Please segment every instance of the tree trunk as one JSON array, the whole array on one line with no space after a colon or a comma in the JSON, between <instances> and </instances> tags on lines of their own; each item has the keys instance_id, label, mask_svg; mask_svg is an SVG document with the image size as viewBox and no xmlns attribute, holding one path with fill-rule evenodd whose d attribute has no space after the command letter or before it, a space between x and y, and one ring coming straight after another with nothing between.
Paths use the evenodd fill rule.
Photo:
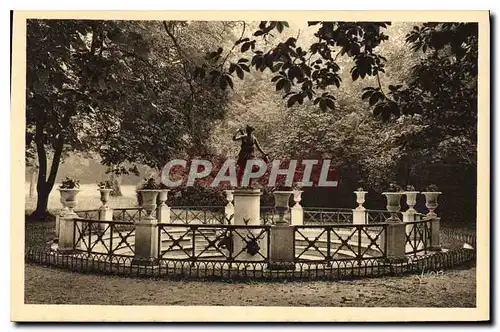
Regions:
<instances>
[{"instance_id":1,"label":"tree trunk","mask_svg":"<svg viewBox=\"0 0 500 332\"><path fill-rule=\"evenodd\" d=\"M36 183L37 171L37 167L33 166L30 170L30 182L29 193L29 197L31 200L34 196Z\"/></svg>"},{"instance_id":2,"label":"tree trunk","mask_svg":"<svg viewBox=\"0 0 500 332\"><path fill-rule=\"evenodd\" d=\"M110 195L115 197L122 196L123 196L120 186L121 178L122 177L117 175L113 172L112 172L110 177L111 177L110 181L112 182L113 190L110 194Z\"/></svg>"},{"instance_id":3,"label":"tree trunk","mask_svg":"<svg viewBox=\"0 0 500 332\"><path fill-rule=\"evenodd\" d=\"M48 190L46 183L41 185L37 185L37 203L36 210L31 214L30 219L37 220L45 220L47 216L48 198L49 200L50 190Z\"/></svg>"}]
</instances>

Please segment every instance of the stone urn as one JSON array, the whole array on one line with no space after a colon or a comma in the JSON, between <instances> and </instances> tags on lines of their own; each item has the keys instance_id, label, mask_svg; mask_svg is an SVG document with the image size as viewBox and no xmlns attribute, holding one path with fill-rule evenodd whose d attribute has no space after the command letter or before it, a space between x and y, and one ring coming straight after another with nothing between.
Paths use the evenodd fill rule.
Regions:
<instances>
[{"instance_id":1,"label":"stone urn","mask_svg":"<svg viewBox=\"0 0 500 332\"><path fill-rule=\"evenodd\" d=\"M145 219L155 219L152 215L155 210L156 210L157 204L156 205L158 194L162 191L158 189L141 189L136 191L141 195L142 202L142 206L146 212L146 216Z\"/></svg>"},{"instance_id":2,"label":"stone urn","mask_svg":"<svg viewBox=\"0 0 500 332\"><path fill-rule=\"evenodd\" d=\"M110 194L113 190L114 189L100 188L97 190L100 192L101 198L100 196L100 200L102 203L102 207L107 207L107 204L109 200Z\"/></svg>"},{"instance_id":3,"label":"stone urn","mask_svg":"<svg viewBox=\"0 0 500 332\"><path fill-rule=\"evenodd\" d=\"M438 196L443 193L441 192L422 192L426 199L426 204L425 204L429 211L427 215L430 216L434 217L436 216L435 209L437 209L438 205Z\"/></svg>"},{"instance_id":4,"label":"stone urn","mask_svg":"<svg viewBox=\"0 0 500 332\"><path fill-rule=\"evenodd\" d=\"M296 208L301 207L300 204L302 197L303 190L294 190L293 193L293 199L295 203L294 207Z\"/></svg>"},{"instance_id":5,"label":"stone urn","mask_svg":"<svg viewBox=\"0 0 500 332\"><path fill-rule=\"evenodd\" d=\"M158 195L158 201L160 202L160 206L165 206L168 198L168 194L170 190L168 189L160 189Z\"/></svg>"},{"instance_id":6,"label":"stone urn","mask_svg":"<svg viewBox=\"0 0 500 332\"><path fill-rule=\"evenodd\" d=\"M77 203L76 197L77 195L81 190L76 188L68 189L63 189L59 188L58 190L60 191L61 198L60 200L64 208L63 214L74 214L74 213L73 209L76 207Z\"/></svg>"},{"instance_id":7,"label":"stone urn","mask_svg":"<svg viewBox=\"0 0 500 332\"><path fill-rule=\"evenodd\" d=\"M407 204L409 208L408 208L407 212L414 213L416 213L416 211L414 208L414 207L416 204L417 195L420 193L417 191L405 191L404 193L406 197L406 204Z\"/></svg>"},{"instance_id":8,"label":"stone urn","mask_svg":"<svg viewBox=\"0 0 500 332\"><path fill-rule=\"evenodd\" d=\"M289 210L289 206L288 204L290 197L293 193L293 191L274 191L273 194L275 201L275 209L278 213L279 217L278 222L277 220L276 225L284 225L288 224L288 223L284 218L285 213Z\"/></svg>"},{"instance_id":9,"label":"stone urn","mask_svg":"<svg viewBox=\"0 0 500 332\"><path fill-rule=\"evenodd\" d=\"M367 193L367 191L354 191L354 192L356 195L356 202L358 203L358 207L355 208L358 210L365 210L365 209L363 205L365 201L365 196Z\"/></svg>"},{"instance_id":10,"label":"stone urn","mask_svg":"<svg viewBox=\"0 0 500 332\"><path fill-rule=\"evenodd\" d=\"M224 190L225 196L226 194L226 199L228 203L228 204L232 204L232 203L234 199L234 190Z\"/></svg>"},{"instance_id":11,"label":"stone urn","mask_svg":"<svg viewBox=\"0 0 500 332\"><path fill-rule=\"evenodd\" d=\"M403 194L403 192L383 192L382 194L386 196L387 202L387 203L386 207L387 211L391 212L391 216L388 220L388 221L397 222L401 220L397 217L397 214L401 209L400 201Z\"/></svg>"}]
</instances>

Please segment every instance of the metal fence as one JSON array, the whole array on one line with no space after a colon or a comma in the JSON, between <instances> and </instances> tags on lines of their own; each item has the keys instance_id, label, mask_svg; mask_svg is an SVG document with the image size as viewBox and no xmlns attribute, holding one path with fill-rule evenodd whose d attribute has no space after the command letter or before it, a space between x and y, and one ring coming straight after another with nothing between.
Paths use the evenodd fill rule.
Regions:
<instances>
[{"instance_id":1,"label":"metal fence","mask_svg":"<svg viewBox=\"0 0 500 332\"><path fill-rule=\"evenodd\" d=\"M135 225L129 222L111 221L101 221L81 219L74 220L74 227L73 250L76 252L84 252L88 254L105 254L110 257L115 256L133 256L135 251L135 242L133 241L135 236Z\"/></svg>"},{"instance_id":2,"label":"metal fence","mask_svg":"<svg viewBox=\"0 0 500 332\"><path fill-rule=\"evenodd\" d=\"M431 221L428 219L405 223L406 230L405 232L406 238L405 246L406 248L405 252L408 256L408 254L416 255L423 252L426 253L428 252L431 245Z\"/></svg>"},{"instance_id":3,"label":"metal fence","mask_svg":"<svg viewBox=\"0 0 500 332\"><path fill-rule=\"evenodd\" d=\"M269 257L269 232L270 226L266 225L200 225L196 225L192 224L184 225L170 223L168 224L158 224L158 251L160 260L169 261L188 261L192 262L201 261L218 261L241 262L251 261L254 262L267 262ZM244 245L237 247L236 240Z\"/></svg>"},{"instance_id":4,"label":"metal fence","mask_svg":"<svg viewBox=\"0 0 500 332\"><path fill-rule=\"evenodd\" d=\"M344 260L354 260L359 261L368 259L381 258L386 257L386 245L382 238L387 230L387 224L375 225L367 225L339 224L332 226L311 226L307 225L294 227L294 236L295 260L299 262L303 261L328 262Z\"/></svg>"},{"instance_id":5,"label":"metal fence","mask_svg":"<svg viewBox=\"0 0 500 332\"><path fill-rule=\"evenodd\" d=\"M352 223L352 210L346 209L328 208L308 207L303 209L304 217L303 219L305 224L310 224L308 225L317 224L334 223L341 224Z\"/></svg>"}]
</instances>

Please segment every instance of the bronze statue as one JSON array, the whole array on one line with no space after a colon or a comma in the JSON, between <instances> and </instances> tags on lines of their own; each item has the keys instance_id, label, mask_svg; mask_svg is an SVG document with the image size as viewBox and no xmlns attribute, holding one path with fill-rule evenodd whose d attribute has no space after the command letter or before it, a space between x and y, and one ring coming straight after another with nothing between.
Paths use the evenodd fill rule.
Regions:
<instances>
[{"instance_id":1,"label":"bronze statue","mask_svg":"<svg viewBox=\"0 0 500 332\"><path fill-rule=\"evenodd\" d=\"M269 163L269 159L267 154L263 151L257 139L253 134L255 129L251 126L247 125L244 132L241 128L233 137L233 141L241 141L241 147L240 151L238 155L237 166L238 168L237 173L237 177L238 185L240 185L241 181L247 161L255 158L254 151L255 146L263 156L263 160L267 163Z\"/></svg>"}]
</instances>

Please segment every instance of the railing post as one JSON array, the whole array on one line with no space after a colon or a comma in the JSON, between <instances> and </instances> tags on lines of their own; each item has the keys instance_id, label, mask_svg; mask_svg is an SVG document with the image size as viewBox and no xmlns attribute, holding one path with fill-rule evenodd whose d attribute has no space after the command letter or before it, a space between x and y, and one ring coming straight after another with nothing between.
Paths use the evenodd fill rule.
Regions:
<instances>
[{"instance_id":1,"label":"railing post","mask_svg":"<svg viewBox=\"0 0 500 332\"><path fill-rule=\"evenodd\" d=\"M362 190L354 191L355 195L356 193L356 201L358 205L355 209L351 210L353 211L353 224L367 224L368 222L368 217L367 212L363 205L365 201L365 196L367 192Z\"/></svg>"},{"instance_id":2,"label":"railing post","mask_svg":"<svg viewBox=\"0 0 500 332\"><path fill-rule=\"evenodd\" d=\"M291 209L291 225L303 225L304 213L303 208L300 204L301 199L301 195L303 191L299 190L294 190L293 195L293 197L295 204Z\"/></svg>"},{"instance_id":3,"label":"railing post","mask_svg":"<svg viewBox=\"0 0 500 332\"><path fill-rule=\"evenodd\" d=\"M75 213L67 213L59 216L59 231L58 248L58 252L65 253L69 253L73 252L75 248L74 241L76 241L75 236L76 236L75 231L75 224L78 217Z\"/></svg>"},{"instance_id":4,"label":"railing post","mask_svg":"<svg viewBox=\"0 0 500 332\"><path fill-rule=\"evenodd\" d=\"M158 220L153 216L156 209L156 200L159 190L141 190L143 206L145 213L140 219L134 221L135 227L135 253L132 262L133 265L157 265L158 261Z\"/></svg>"},{"instance_id":5,"label":"railing post","mask_svg":"<svg viewBox=\"0 0 500 332\"><path fill-rule=\"evenodd\" d=\"M160 191L158 199L160 203L156 210L157 212L157 216L158 222L163 223L170 223L170 208L166 203L166 202L168 198L168 194L169 190L168 189L164 189Z\"/></svg>"},{"instance_id":6,"label":"railing post","mask_svg":"<svg viewBox=\"0 0 500 332\"><path fill-rule=\"evenodd\" d=\"M405 225L402 221L396 222L388 222L386 231L383 237L383 244L386 249L386 256L389 261L394 262L406 262L407 258L405 254L406 252L406 232Z\"/></svg>"},{"instance_id":7,"label":"railing post","mask_svg":"<svg viewBox=\"0 0 500 332\"><path fill-rule=\"evenodd\" d=\"M238 226L253 225L261 225L260 214L260 197L262 194L260 189L238 189L234 191L234 213L233 224ZM247 241L250 241L251 238L259 235L262 229L252 228L253 229L241 227L243 228L235 228L232 233L233 245L233 254L235 260L242 260L249 261L262 260L261 255L253 255L246 250L247 246ZM267 253L267 239L261 239L258 240L259 251L262 253Z\"/></svg>"},{"instance_id":8,"label":"railing post","mask_svg":"<svg viewBox=\"0 0 500 332\"><path fill-rule=\"evenodd\" d=\"M440 217L434 217L429 221L431 234L430 237L430 246L427 250L434 251L440 251L441 249L440 236Z\"/></svg>"},{"instance_id":9,"label":"railing post","mask_svg":"<svg viewBox=\"0 0 500 332\"><path fill-rule=\"evenodd\" d=\"M406 212L402 212L403 218L403 223L408 223L416 221L416 211L414 210L407 210ZM406 227L406 233L408 233L409 234L414 226L414 224L407 224Z\"/></svg>"},{"instance_id":10,"label":"railing post","mask_svg":"<svg viewBox=\"0 0 500 332\"><path fill-rule=\"evenodd\" d=\"M112 221L113 219L113 209L110 208L106 206L101 206L99 209L98 214L99 212L99 220L102 221ZM106 223L98 223L99 230L102 231L106 229L107 225Z\"/></svg>"},{"instance_id":11,"label":"railing post","mask_svg":"<svg viewBox=\"0 0 500 332\"><path fill-rule=\"evenodd\" d=\"M234 190L225 190L226 198L226 199L228 202L226 206L225 207L225 219L224 223L229 223L229 219L230 220L234 219L234 207L233 203L234 197Z\"/></svg>"}]
</instances>

